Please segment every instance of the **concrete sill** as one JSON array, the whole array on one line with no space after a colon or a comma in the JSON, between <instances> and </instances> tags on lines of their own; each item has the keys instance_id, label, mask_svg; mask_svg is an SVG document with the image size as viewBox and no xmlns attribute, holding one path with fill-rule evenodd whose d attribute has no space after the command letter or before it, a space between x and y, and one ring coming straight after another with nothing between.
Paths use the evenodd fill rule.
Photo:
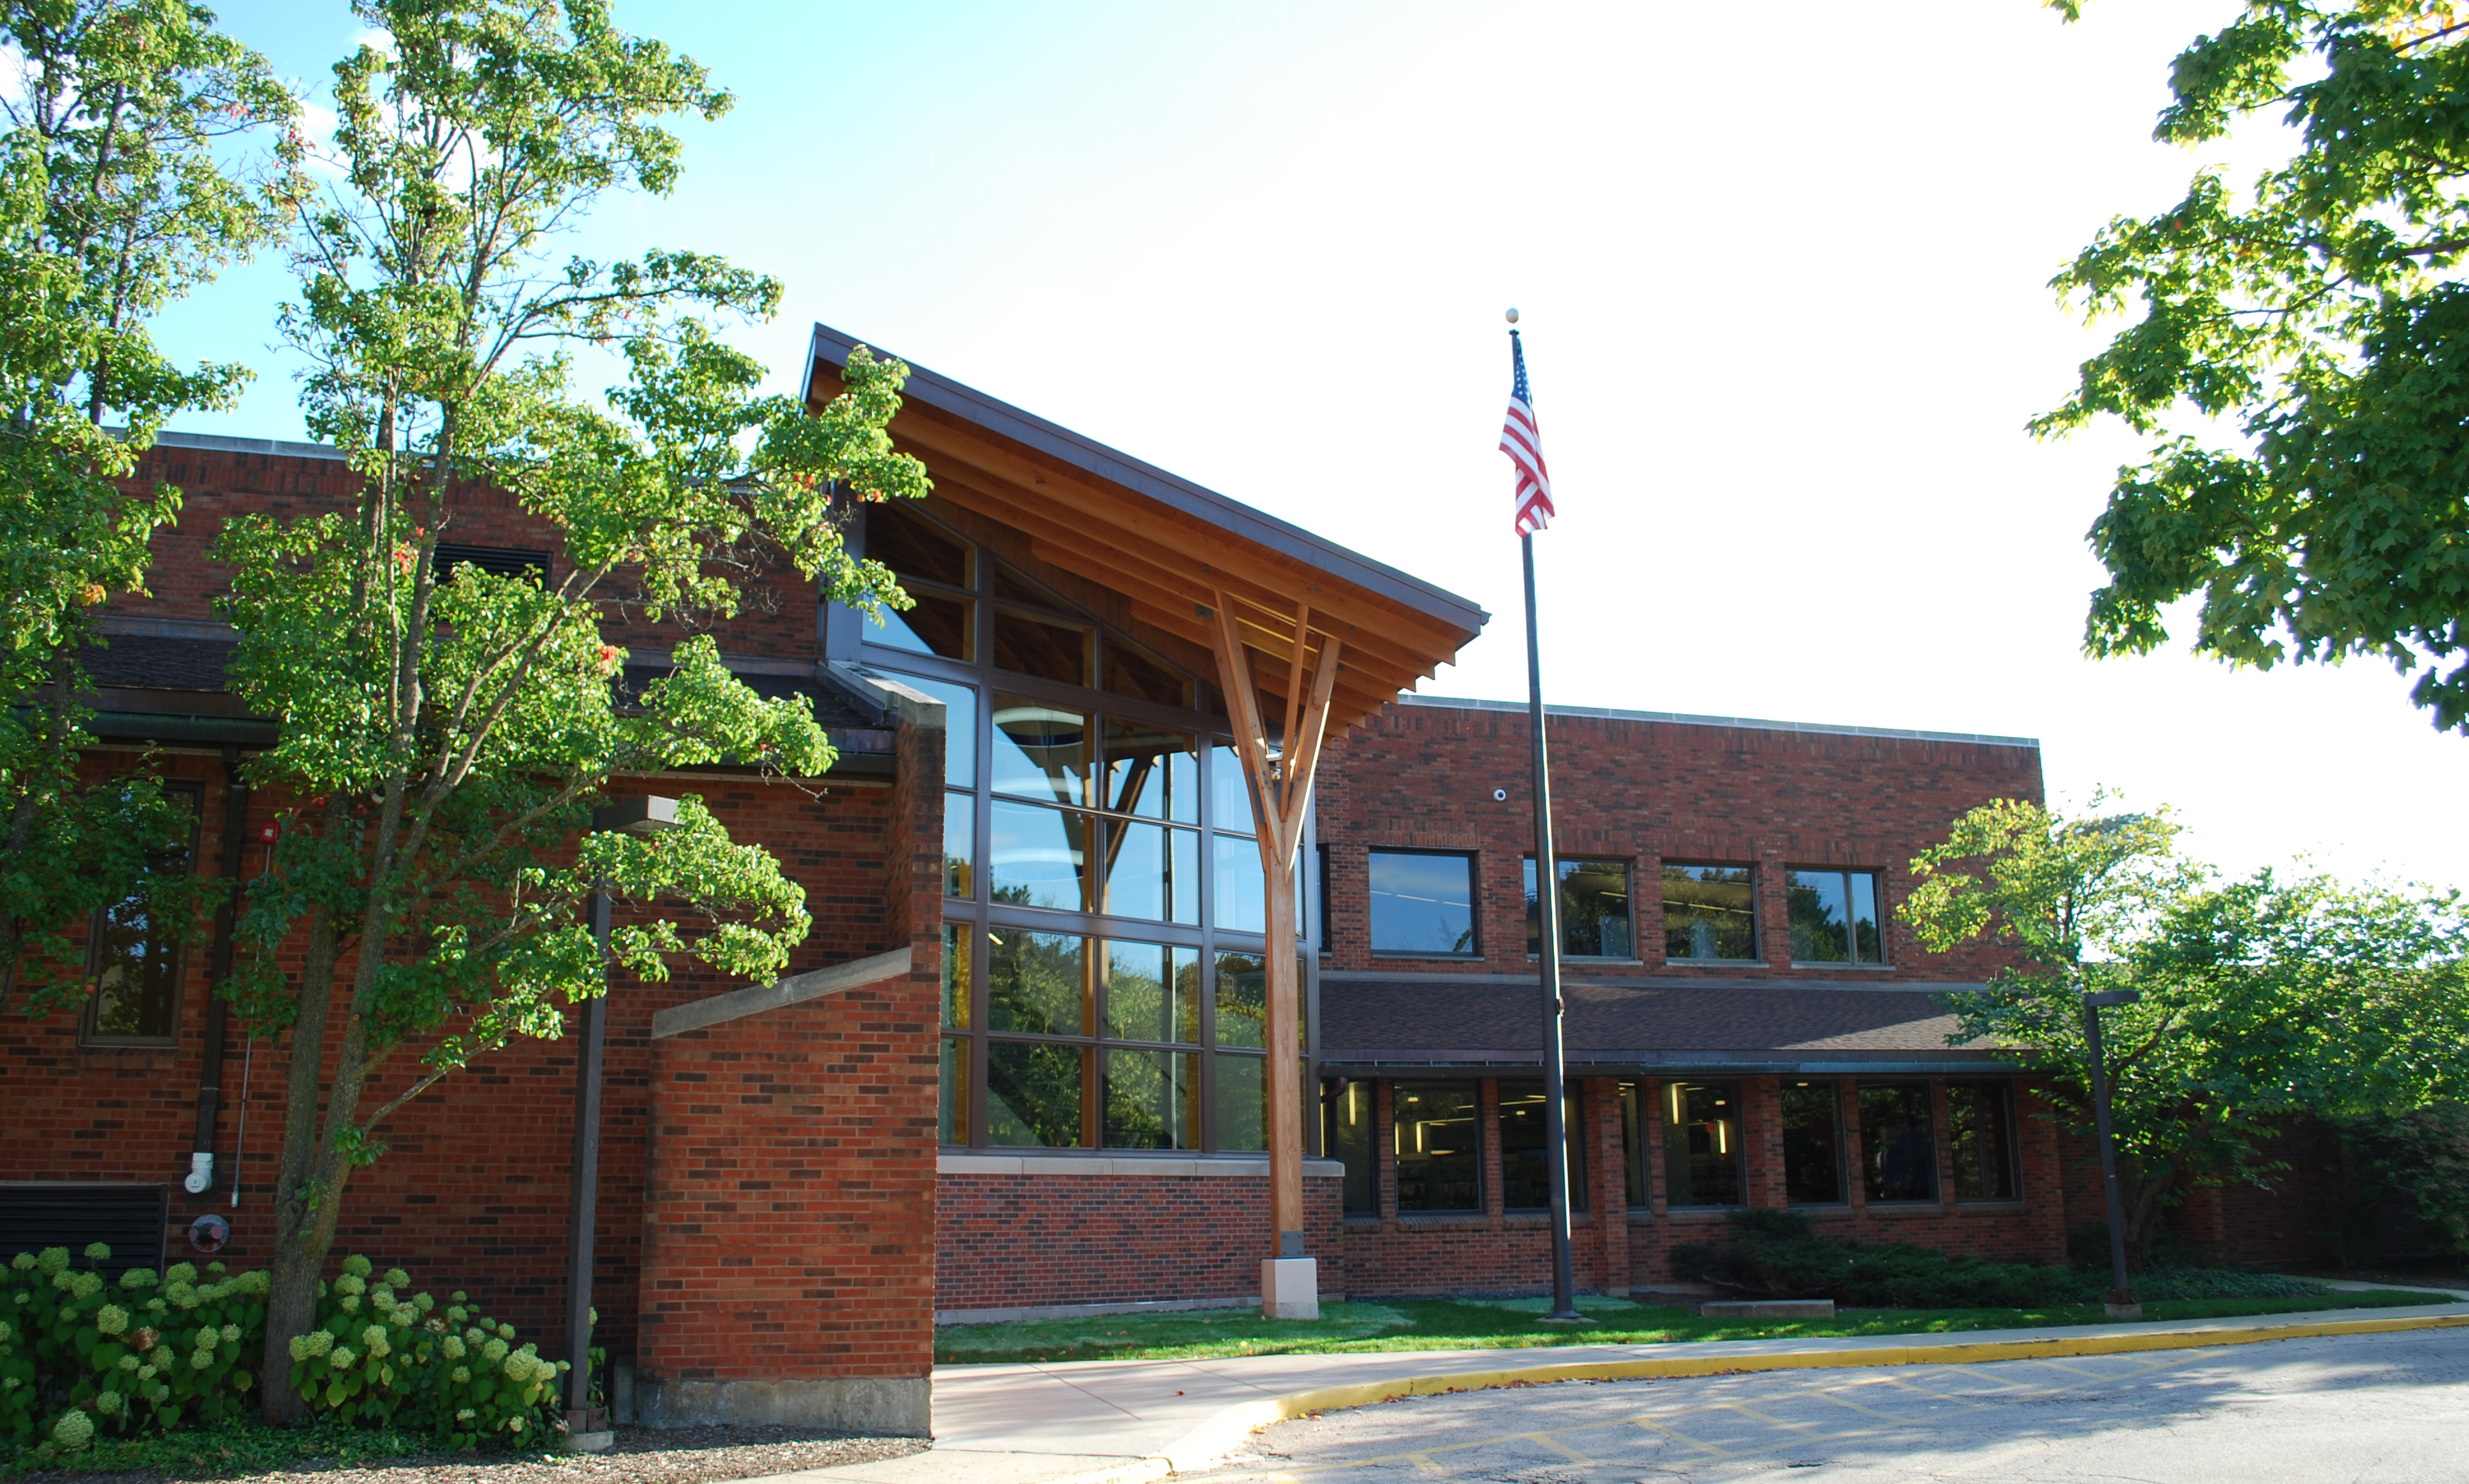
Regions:
<instances>
[{"instance_id":1,"label":"concrete sill","mask_svg":"<svg viewBox=\"0 0 2469 1484\"><path fill-rule=\"evenodd\" d=\"M1883 964L1862 964L1824 961L1794 961L1789 964L1793 970L1815 970L1833 971L1847 971L1858 973L1890 973L1899 966Z\"/></svg>"},{"instance_id":2,"label":"concrete sill","mask_svg":"<svg viewBox=\"0 0 2469 1484\"><path fill-rule=\"evenodd\" d=\"M1923 1202L1870 1202L1863 1208L1868 1216L1891 1220L1944 1218L1950 1214L1949 1209L1938 1201Z\"/></svg>"},{"instance_id":3,"label":"concrete sill","mask_svg":"<svg viewBox=\"0 0 2469 1484\"><path fill-rule=\"evenodd\" d=\"M1743 1207L1685 1207L1681 1208L1668 1208L1665 1219L1679 1221L1697 1221L1708 1222L1727 1221L1733 1211L1747 1209Z\"/></svg>"},{"instance_id":4,"label":"concrete sill","mask_svg":"<svg viewBox=\"0 0 2469 1484\"><path fill-rule=\"evenodd\" d=\"M1953 1208L1958 1215L1971 1214L1987 1216L2011 1213L2025 1210L2028 1202L2020 1198L1970 1200L1958 1199Z\"/></svg>"},{"instance_id":5,"label":"concrete sill","mask_svg":"<svg viewBox=\"0 0 2469 1484\"><path fill-rule=\"evenodd\" d=\"M1140 1155L1070 1153L1001 1153L945 1150L937 1153L937 1175L969 1176L1163 1177L1267 1176L1270 1165L1265 1155ZM1333 1160L1305 1158L1302 1165L1305 1177L1338 1178L1344 1176L1344 1164Z\"/></svg>"}]
</instances>

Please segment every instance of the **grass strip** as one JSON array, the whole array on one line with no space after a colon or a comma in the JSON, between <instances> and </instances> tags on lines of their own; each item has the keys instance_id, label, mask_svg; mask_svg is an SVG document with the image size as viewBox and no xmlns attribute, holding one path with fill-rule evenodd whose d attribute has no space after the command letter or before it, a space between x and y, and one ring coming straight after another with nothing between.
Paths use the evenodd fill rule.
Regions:
<instances>
[{"instance_id":1,"label":"grass strip","mask_svg":"<svg viewBox=\"0 0 2469 1484\"><path fill-rule=\"evenodd\" d=\"M1190 1359L1257 1355L1358 1353L1932 1334L2109 1322L2100 1304L2020 1309L1843 1309L1831 1320L1748 1320L1701 1318L1691 1309L1652 1306L1623 1299L1588 1295L1577 1306L1592 1322L1577 1325L1544 1323L1545 1299L1401 1299L1327 1304L1317 1321L1267 1320L1252 1310L1199 1311L944 1327L935 1336L936 1363L1006 1363L1099 1359ZM2147 1320L2189 1320L2456 1302L2450 1294L2400 1289L2311 1295L2154 1301L2143 1306Z\"/></svg>"}]
</instances>

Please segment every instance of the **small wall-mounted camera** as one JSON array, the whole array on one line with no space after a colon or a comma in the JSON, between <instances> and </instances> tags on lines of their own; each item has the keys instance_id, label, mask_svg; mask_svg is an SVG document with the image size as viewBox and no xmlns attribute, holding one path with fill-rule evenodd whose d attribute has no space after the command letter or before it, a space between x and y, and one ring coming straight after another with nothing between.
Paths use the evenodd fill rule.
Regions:
<instances>
[{"instance_id":1,"label":"small wall-mounted camera","mask_svg":"<svg viewBox=\"0 0 2469 1484\"><path fill-rule=\"evenodd\" d=\"M1505 802L1509 796L1505 788L1495 788L1492 796L1496 802Z\"/></svg>"}]
</instances>

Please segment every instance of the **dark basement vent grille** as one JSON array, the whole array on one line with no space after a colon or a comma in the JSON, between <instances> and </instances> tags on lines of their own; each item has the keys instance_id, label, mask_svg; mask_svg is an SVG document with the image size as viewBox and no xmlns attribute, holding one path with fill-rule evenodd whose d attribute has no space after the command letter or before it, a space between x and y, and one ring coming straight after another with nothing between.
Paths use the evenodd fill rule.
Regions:
<instances>
[{"instance_id":1,"label":"dark basement vent grille","mask_svg":"<svg viewBox=\"0 0 2469 1484\"><path fill-rule=\"evenodd\" d=\"M76 1268L83 1268L82 1249L96 1241L108 1244L113 1255L102 1267L112 1274L135 1267L162 1269L168 1220L168 1185L133 1185L0 1182L0 1262L20 1252L36 1253L47 1247L68 1247Z\"/></svg>"},{"instance_id":2,"label":"dark basement vent grille","mask_svg":"<svg viewBox=\"0 0 2469 1484\"><path fill-rule=\"evenodd\" d=\"M492 576L502 577L529 576L534 581L544 584L550 571L550 557L546 551L445 543L441 542L435 550L435 568L441 581L450 581L455 567L468 563Z\"/></svg>"}]
</instances>

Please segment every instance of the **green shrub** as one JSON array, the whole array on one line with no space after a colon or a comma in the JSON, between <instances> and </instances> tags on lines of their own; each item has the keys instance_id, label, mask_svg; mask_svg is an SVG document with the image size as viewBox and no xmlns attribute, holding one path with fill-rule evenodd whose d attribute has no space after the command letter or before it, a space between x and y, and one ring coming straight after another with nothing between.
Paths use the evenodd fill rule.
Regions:
<instances>
[{"instance_id":1,"label":"green shrub","mask_svg":"<svg viewBox=\"0 0 2469 1484\"><path fill-rule=\"evenodd\" d=\"M1848 1306L1893 1308L2035 1308L2096 1302L2109 1287L2107 1267L2075 1267L1996 1262L1902 1244L1877 1244L1817 1235L1799 1213L1765 1209L1730 1212L1732 1241L1674 1246L1670 1254L1675 1274L1741 1291L1773 1297L1831 1297ZM2139 1299L2169 1299L2295 1296L2329 1291L2320 1284L2269 1274L2185 1266L2157 1268L2135 1277L2134 1288Z\"/></svg>"},{"instance_id":2,"label":"green shrub","mask_svg":"<svg viewBox=\"0 0 2469 1484\"><path fill-rule=\"evenodd\" d=\"M94 1438L213 1427L242 1420L259 1408L255 1365L264 1352L268 1280L263 1272L225 1273L223 1265L176 1264L160 1275L138 1267L110 1283L99 1269L110 1249L96 1243L80 1270L65 1247L17 1256L0 1275L0 1442L48 1456L83 1450ZM459 1291L443 1311L427 1293L407 1294L409 1276L397 1268L371 1284L372 1263L357 1255L345 1259L342 1275L320 1287L317 1329L290 1340L289 1378L315 1416L360 1427L413 1428L454 1447L543 1443L553 1430L563 1363L542 1360L532 1343L517 1344L515 1327L481 1316Z\"/></svg>"}]
</instances>

